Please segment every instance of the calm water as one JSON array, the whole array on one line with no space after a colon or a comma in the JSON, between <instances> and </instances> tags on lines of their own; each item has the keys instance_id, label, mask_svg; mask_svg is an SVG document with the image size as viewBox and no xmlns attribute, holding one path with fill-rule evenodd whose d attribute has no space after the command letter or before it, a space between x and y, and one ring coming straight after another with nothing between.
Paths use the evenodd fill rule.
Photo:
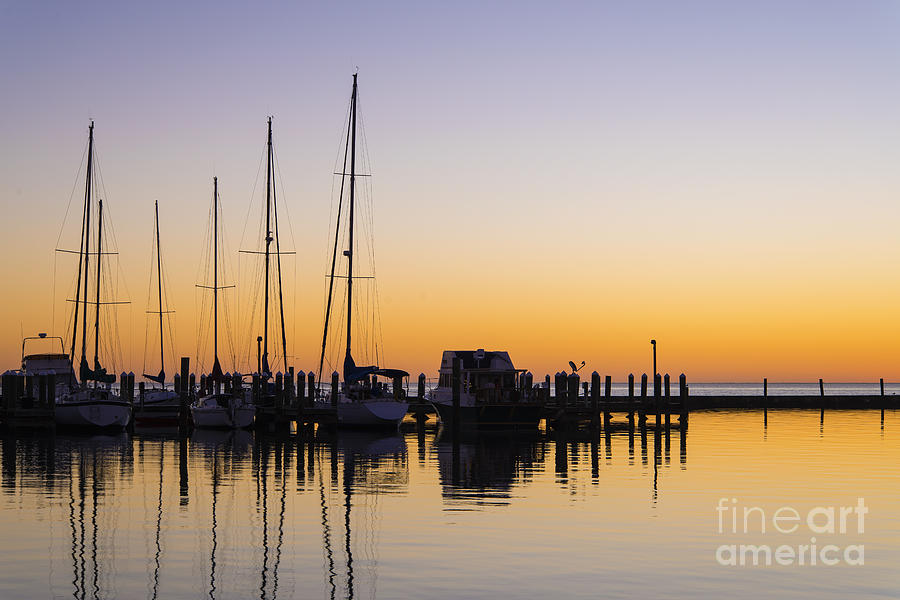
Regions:
<instances>
[{"instance_id":1,"label":"calm water","mask_svg":"<svg viewBox=\"0 0 900 600\"><path fill-rule=\"evenodd\" d=\"M629 436L628 431L567 441L542 434L529 438L469 437L456 444L432 430L389 436L347 434L310 443L262 438L249 433L195 433L191 438L139 434L107 437L7 437L2 439L2 495L0 499L0 598L435 598L760 597L895 597L900 595L900 413L887 411L882 429L879 412L830 411L822 424L817 411L770 411L766 428L760 412L694 412L687 436ZM718 547L733 544L809 546L811 536L821 546L864 546L863 565L723 566L716 559ZM769 516L786 505L804 516L797 533L777 533L770 519L764 534L756 517L745 534L741 515L733 532L730 513L715 510L722 497L739 508L756 507ZM811 534L804 517L816 507L856 506L860 497L868 509L861 533L855 512L848 515L846 532Z\"/></svg>"}]
</instances>

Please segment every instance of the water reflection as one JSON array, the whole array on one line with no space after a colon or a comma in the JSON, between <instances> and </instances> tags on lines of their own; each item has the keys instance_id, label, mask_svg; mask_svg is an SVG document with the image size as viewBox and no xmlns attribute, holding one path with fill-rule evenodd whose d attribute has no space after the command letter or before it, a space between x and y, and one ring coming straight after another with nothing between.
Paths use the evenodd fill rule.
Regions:
<instances>
[{"instance_id":1,"label":"water reflection","mask_svg":"<svg viewBox=\"0 0 900 600\"><path fill-rule=\"evenodd\" d=\"M438 511L478 511L508 507L524 496L544 472L552 474L555 485L570 494L600 482L608 465L620 457L636 469L636 437L640 438L641 464L648 465L648 445L654 447L652 494L658 498L658 471L669 467L670 438L640 431L563 435L538 432L524 435L472 434L453 437L446 432L423 428L405 435L344 432L301 440L294 436L269 437L245 431L197 430L187 437L157 432L151 434L81 437L46 435L2 438L2 496L27 498L43 516L34 524L50 520L66 526L67 550L58 552L59 532L50 533L51 562L68 562L67 586L51 564L50 589L41 591L41 558L30 558L34 588L26 596L8 592L0 582L0 597L69 596L78 599L110 597L253 597L266 598L309 596L317 584L328 598L374 597L379 585L385 499L410 495L409 445L416 445L417 471L440 490ZM680 437L680 466L686 468L686 437ZM41 498L49 499L49 506L41 507Z\"/></svg>"}]
</instances>

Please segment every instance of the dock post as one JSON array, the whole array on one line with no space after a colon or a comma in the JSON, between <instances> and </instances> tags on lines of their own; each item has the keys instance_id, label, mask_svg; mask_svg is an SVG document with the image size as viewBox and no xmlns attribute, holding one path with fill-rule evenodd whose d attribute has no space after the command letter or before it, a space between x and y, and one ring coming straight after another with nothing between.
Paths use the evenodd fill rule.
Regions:
<instances>
[{"instance_id":1,"label":"dock post","mask_svg":"<svg viewBox=\"0 0 900 600\"><path fill-rule=\"evenodd\" d=\"M119 395L121 399L126 402L128 401L127 387L128 381L128 376L126 372L122 371L118 376L119 382Z\"/></svg>"},{"instance_id":2,"label":"dock post","mask_svg":"<svg viewBox=\"0 0 900 600\"><path fill-rule=\"evenodd\" d=\"M285 376L285 385L286 406L289 408L293 408L295 396L294 391L294 367L290 366Z\"/></svg>"},{"instance_id":3,"label":"dock post","mask_svg":"<svg viewBox=\"0 0 900 600\"><path fill-rule=\"evenodd\" d=\"M284 380L283 373L279 371L275 376L275 405L276 411L279 416L283 412L284 404Z\"/></svg>"},{"instance_id":4,"label":"dock post","mask_svg":"<svg viewBox=\"0 0 900 600\"><path fill-rule=\"evenodd\" d=\"M424 402L426 382L426 377L424 373L420 373L418 377L417 384L417 390L418 402L420 403Z\"/></svg>"},{"instance_id":5,"label":"dock post","mask_svg":"<svg viewBox=\"0 0 900 600\"><path fill-rule=\"evenodd\" d=\"M330 394L332 408L336 409L338 405L338 397L340 390L340 376L337 371L333 371L331 378L331 396Z\"/></svg>"},{"instance_id":6,"label":"dock post","mask_svg":"<svg viewBox=\"0 0 900 600\"><path fill-rule=\"evenodd\" d=\"M767 413L768 403L767 382L767 378L763 378L763 402L764 422L764 426L767 426Z\"/></svg>"},{"instance_id":7,"label":"dock post","mask_svg":"<svg viewBox=\"0 0 900 600\"><path fill-rule=\"evenodd\" d=\"M145 393L145 382L141 381L138 385L138 390L139 390L138 394L139 406L142 411L144 407Z\"/></svg>"},{"instance_id":8,"label":"dock post","mask_svg":"<svg viewBox=\"0 0 900 600\"><path fill-rule=\"evenodd\" d=\"M600 417L599 404L601 391L600 388L600 376L597 371L593 371L591 376L590 397L592 416L592 421L591 423L593 427L600 427Z\"/></svg>"},{"instance_id":9,"label":"dock post","mask_svg":"<svg viewBox=\"0 0 900 600\"><path fill-rule=\"evenodd\" d=\"M395 376L392 380L392 385L393 397L395 401L399 402L402 398L402 391L403 393L402 384L402 376Z\"/></svg>"},{"instance_id":10,"label":"dock post","mask_svg":"<svg viewBox=\"0 0 900 600\"><path fill-rule=\"evenodd\" d=\"M182 396L181 378L179 373L175 373L173 377L174 386L175 392Z\"/></svg>"},{"instance_id":11,"label":"dock post","mask_svg":"<svg viewBox=\"0 0 900 600\"><path fill-rule=\"evenodd\" d=\"M297 400L296 404L298 409L302 408L305 404L306 388L306 373L301 370L296 375L296 390Z\"/></svg>"},{"instance_id":12,"label":"dock post","mask_svg":"<svg viewBox=\"0 0 900 600\"><path fill-rule=\"evenodd\" d=\"M686 427L688 419L688 406L687 391L686 376L683 372L679 377L679 385L680 407L679 426L682 428Z\"/></svg>"},{"instance_id":13,"label":"dock post","mask_svg":"<svg viewBox=\"0 0 900 600\"><path fill-rule=\"evenodd\" d=\"M606 427L608 432L608 428L612 418L611 409L611 404L612 400L611 393L611 375L605 375L605 391L604 414L604 427Z\"/></svg>"},{"instance_id":14,"label":"dock post","mask_svg":"<svg viewBox=\"0 0 900 600\"><path fill-rule=\"evenodd\" d=\"M180 371L181 377L181 381L183 388L179 391L186 396L188 392L187 386L189 381L190 363L190 357L181 357Z\"/></svg>"},{"instance_id":15,"label":"dock post","mask_svg":"<svg viewBox=\"0 0 900 600\"><path fill-rule=\"evenodd\" d=\"M565 377L566 385L566 400L568 406L575 407L578 402L578 392L580 385L580 376L574 372Z\"/></svg>"},{"instance_id":16,"label":"dock post","mask_svg":"<svg viewBox=\"0 0 900 600\"><path fill-rule=\"evenodd\" d=\"M179 394L179 428L183 431L188 431L191 422L191 418L189 408L187 388L190 368L189 369L190 361L189 357L181 357L180 366L180 374L175 374L178 379L176 382L176 390Z\"/></svg>"},{"instance_id":17,"label":"dock post","mask_svg":"<svg viewBox=\"0 0 900 600\"><path fill-rule=\"evenodd\" d=\"M627 378L628 384L628 395L627 404L629 427L630 431L634 429L634 415L635 411L634 406L634 377L633 373L630 373Z\"/></svg>"},{"instance_id":18,"label":"dock post","mask_svg":"<svg viewBox=\"0 0 900 600\"><path fill-rule=\"evenodd\" d=\"M313 371L310 371L307 375L307 383L308 387L307 392L307 405L312 406L316 398L316 394L315 375Z\"/></svg>"},{"instance_id":19,"label":"dock post","mask_svg":"<svg viewBox=\"0 0 900 600\"><path fill-rule=\"evenodd\" d=\"M885 409L884 404L884 395L885 397L884 388L884 379L880 377L880 385L881 407L881 427L883 430L884 424L884 413Z\"/></svg>"},{"instance_id":20,"label":"dock post","mask_svg":"<svg viewBox=\"0 0 900 600\"><path fill-rule=\"evenodd\" d=\"M192 372L189 376L188 381L187 394L193 394L196 388L196 380L197 382L196 374Z\"/></svg>"},{"instance_id":21,"label":"dock post","mask_svg":"<svg viewBox=\"0 0 900 600\"><path fill-rule=\"evenodd\" d=\"M653 387L655 412L655 426L658 431L661 424L661 378L658 373L654 375L654 383Z\"/></svg>"},{"instance_id":22,"label":"dock post","mask_svg":"<svg viewBox=\"0 0 900 600\"><path fill-rule=\"evenodd\" d=\"M459 423L459 417L461 402L461 387L462 383L461 378L461 360L458 356L454 356L452 363L451 385L452 397L452 416L454 428L454 434Z\"/></svg>"},{"instance_id":23,"label":"dock post","mask_svg":"<svg viewBox=\"0 0 900 600\"><path fill-rule=\"evenodd\" d=\"M665 412L664 417L666 430L669 431L671 426L671 419L670 415L671 411L671 398L670 377L667 372L664 376L664 410Z\"/></svg>"},{"instance_id":24,"label":"dock post","mask_svg":"<svg viewBox=\"0 0 900 600\"><path fill-rule=\"evenodd\" d=\"M824 390L824 386L823 379L819 377L819 388L821 401L820 416L820 424L824 423L824 416L825 404L824 395L825 397Z\"/></svg>"},{"instance_id":25,"label":"dock post","mask_svg":"<svg viewBox=\"0 0 900 600\"><path fill-rule=\"evenodd\" d=\"M639 416L639 426L642 427L645 425L647 418L647 403L648 381L648 377L646 373L643 373L641 378L640 399L638 408Z\"/></svg>"},{"instance_id":26,"label":"dock post","mask_svg":"<svg viewBox=\"0 0 900 600\"><path fill-rule=\"evenodd\" d=\"M253 404L258 406L260 402L261 390L261 376L259 372L254 372L252 376L251 389L251 396Z\"/></svg>"}]
</instances>

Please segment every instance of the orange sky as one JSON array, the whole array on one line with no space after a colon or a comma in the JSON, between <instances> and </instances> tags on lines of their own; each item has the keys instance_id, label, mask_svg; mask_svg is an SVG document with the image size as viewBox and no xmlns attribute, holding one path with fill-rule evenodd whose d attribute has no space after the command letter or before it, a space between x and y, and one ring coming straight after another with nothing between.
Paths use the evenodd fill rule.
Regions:
<instances>
[{"instance_id":1,"label":"orange sky","mask_svg":"<svg viewBox=\"0 0 900 600\"><path fill-rule=\"evenodd\" d=\"M65 333L65 312L76 263L54 247L77 248L81 158L90 118L95 119L102 192L115 230L122 276L117 296L133 303L118 310L123 367L138 372L143 368L154 199L160 202L164 258L177 332L175 355L196 357L200 306L197 289L213 176L219 176L225 232L237 287L230 294L243 320L251 305L247 263L236 251L256 246L266 115L273 115L282 213L292 230L296 258L286 258L289 352L298 371L316 365L321 334L335 171L353 72L359 66L361 119L372 173L376 257L386 365L434 376L443 349L506 349L517 365L541 375L563 369L571 359L618 380L650 369L649 339L658 338L660 369L698 381L840 381L900 380L896 299L900 290L899 202L900 57L895 6L875 3L864 9L823 5L816 14L784 6L636 11L626 7L562 8L549 14L535 6L512 15L494 11L372 12L347 22L339 7L318 8L303 16L286 7L266 32L247 30L248 8L224 8L208 32L150 6L137 12L94 9L48 14L39 5L8 8L0 30L9 91L0 120L0 190L6 210L0 230L3 286L0 361L17 367L22 333ZM253 361L256 327L235 328L245 371ZM90 19L102 20L113 36L103 42L72 37ZM154 23L166 29L168 43L161 48Z\"/></svg>"}]
</instances>

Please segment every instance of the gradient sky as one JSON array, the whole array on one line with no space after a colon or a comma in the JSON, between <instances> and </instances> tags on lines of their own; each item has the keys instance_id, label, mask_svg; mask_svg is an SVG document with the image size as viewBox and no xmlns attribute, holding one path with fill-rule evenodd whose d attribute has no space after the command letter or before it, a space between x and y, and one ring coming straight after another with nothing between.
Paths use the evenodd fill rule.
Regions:
<instances>
[{"instance_id":1,"label":"gradient sky","mask_svg":"<svg viewBox=\"0 0 900 600\"><path fill-rule=\"evenodd\" d=\"M572 358L616 379L649 370L649 338L659 339L661 371L686 372L690 380L870 380L899 378L900 186L900 6L894 2L462 3L196 4L0 2L0 193L4 202L0 357L9 368L18 364L22 331L64 333L65 298L75 265L54 253L92 118L96 121L97 151L118 243L127 307L118 311L127 369L142 369L154 199L160 200L163 247L176 319L177 355L195 356L199 305L195 289L214 174L219 177L229 248L238 250L265 138L265 117L274 114L275 143L297 254L288 328L297 370L315 365L321 329L334 169L353 73L357 67L374 186L376 243L386 365L434 375L444 348L508 349L517 365L552 374ZM59 244L78 244L70 216Z\"/></svg>"}]
</instances>

